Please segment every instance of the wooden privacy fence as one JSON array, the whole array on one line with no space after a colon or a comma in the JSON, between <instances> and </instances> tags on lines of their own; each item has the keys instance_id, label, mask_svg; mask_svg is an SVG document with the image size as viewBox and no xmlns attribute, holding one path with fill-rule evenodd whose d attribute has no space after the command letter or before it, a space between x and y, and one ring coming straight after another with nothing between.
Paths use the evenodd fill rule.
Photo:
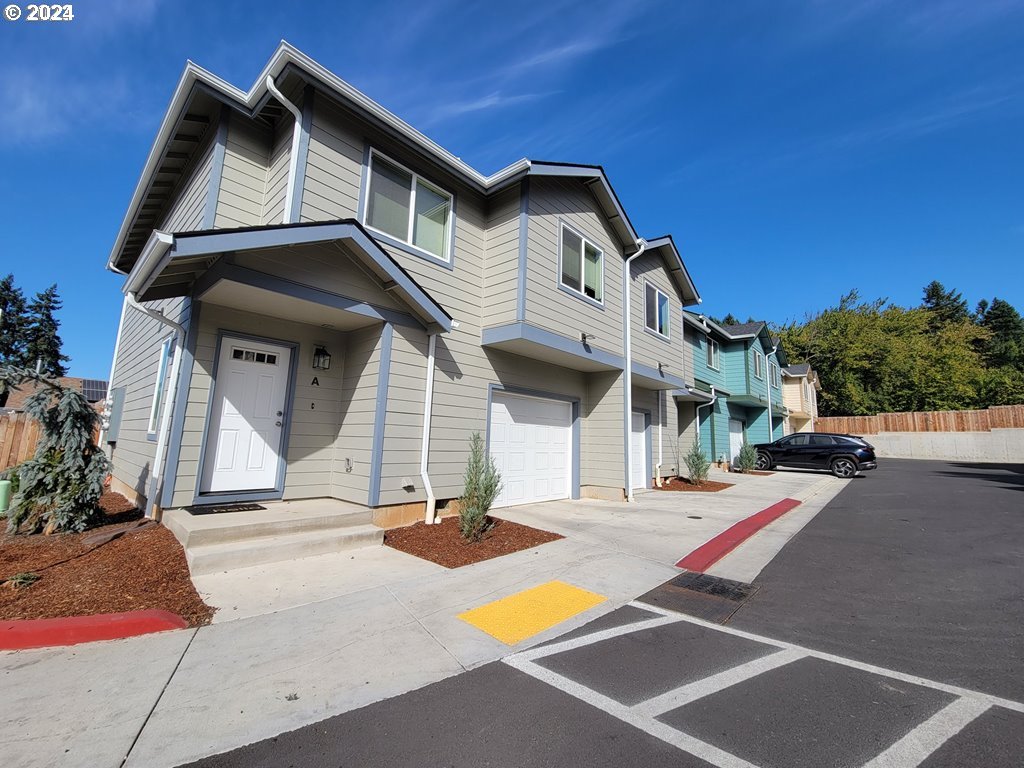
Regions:
<instances>
[{"instance_id":1,"label":"wooden privacy fence","mask_svg":"<svg viewBox=\"0 0 1024 768\"><path fill-rule=\"evenodd\" d=\"M7 469L33 456L39 437L39 428L38 423L23 412L12 412L5 414L0 414L0 471Z\"/></svg>"},{"instance_id":2,"label":"wooden privacy fence","mask_svg":"<svg viewBox=\"0 0 1024 768\"><path fill-rule=\"evenodd\" d=\"M815 422L815 431L863 435L884 432L985 432L993 429L1024 428L1024 405L994 406L984 410L886 413L869 416L832 417L818 417Z\"/></svg>"}]
</instances>

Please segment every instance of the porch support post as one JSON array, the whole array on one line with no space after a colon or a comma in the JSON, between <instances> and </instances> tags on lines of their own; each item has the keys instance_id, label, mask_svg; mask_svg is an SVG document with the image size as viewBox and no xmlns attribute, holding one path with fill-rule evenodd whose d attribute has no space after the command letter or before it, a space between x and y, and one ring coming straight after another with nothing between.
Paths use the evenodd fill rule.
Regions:
<instances>
[{"instance_id":1,"label":"porch support post","mask_svg":"<svg viewBox=\"0 0 1024 768\"><path fill-rule=\"evenodd\" d=\"M368 505L372 507L379 506L381 477L387 409L387 401L393 342L393 326L389 323L385 323L382 329L376 399L374 427L369 478Z\"/></svg>"},{"instance_id":2,"label":"porch support post","mask_svg":"<svg viewBox=\"0 0 1024 768\"><path fill-rule=\"evenodd\" d=\"M179 369L178 384L173 409L163 486L160 502L161 509L171 507L178 471L178 463L180 455L181 444L199 330L199 318L201 307L201 302L191 297L188 301L188 317L184 324L187 330L187 335L181 350L181 364Z\"/></svg>"}]
</instances>

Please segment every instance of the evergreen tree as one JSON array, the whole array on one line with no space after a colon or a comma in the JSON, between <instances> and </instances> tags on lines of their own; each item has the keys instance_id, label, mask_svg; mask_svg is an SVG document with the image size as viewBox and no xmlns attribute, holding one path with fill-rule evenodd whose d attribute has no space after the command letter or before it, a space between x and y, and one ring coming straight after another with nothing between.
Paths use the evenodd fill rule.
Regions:
<instances>
[{"instance_id":1,"label":"evergreen tree","mask_svg":"<svg viewBox=\"0 0 1024 768\"><path fill-rule=\"evenodd\" d=\"M9 274L0 281L0 365L11 366L25 366L25 351L26 302L23 292L14 283L13 274ZM6 387L0 386L0 408L7 404L8 394Z\"/></svg>"},{"instance_id":2,"label":"evergreen tree","mask_svg":"<svg viewBox=\"0 0 1024 768\"><path fill-rule=\"evenodd\" d=\"M985 301L985 310L979 318L979 324L991 334L983 346L986 361L991 368L1012 367L1024 370L1024 320L1015 308L1008 302L997 297L989 304Z\"/></svg>"},{"instance_id":3,"label":"evergreen tree","mask_svg":"<svg viewBox=\"0 0 1024 768\"><path fill-rule=\"evenodd\" d=\"M26 333L26 352L24 365L34 369L38 363L40 374L53 377L66 376L67 370L64 364L70 359L62 353L62 341L58 333L60 322L55 315L63 306L55 284L37 294L28 307L28 319Z\"/></svg>"},{"instance_id":4,"label":"evergreen tree","mask_svg":"<svg viewBox=\"0 0 1024 768\"><path fill-rule=\"evenodd\" d=\"M739 319L731 313L728 313L719 325L735 325L740 323Z\"/></svg>"},{"instance_id":5,"label":"evergreen tree","mask_svg":"<svg viewBox=\"0 0 1024 768\"><path fill-rule=\"evenodd\" d=\"M941 282L933 281L924 288L923 307L931 313L930 326L935 329L948 324L962 322L970 318L967 301L963 298L961 293L951 289L947 290Z\"/></svg>"}]
</instances>

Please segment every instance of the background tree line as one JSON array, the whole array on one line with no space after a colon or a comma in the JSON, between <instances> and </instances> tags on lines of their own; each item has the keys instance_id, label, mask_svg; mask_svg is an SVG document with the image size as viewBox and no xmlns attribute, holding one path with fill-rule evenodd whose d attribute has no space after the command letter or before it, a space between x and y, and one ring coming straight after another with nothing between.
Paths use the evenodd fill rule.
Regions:
<instances>
[{"instance_id":1,"label":"background tree line","mask_svg":"<svg viewBox=\"0 0 1024 768\"><path fill-rule=\"evenodd\" d=\"M36 370L44 376L61 377L67 374L66 364L70 359L62 353L62 341L59 335L60 322L56 315L62 307L56 284L35 295L31 300L27 300L23 292L15 283L13 274L9 274L0 280L0 366ZM0 386L0 407L6 404L7 395L6 387Z\"/></svg>"},{"instance_id":2,"label":"background tree line","mask_svg":"<svg viewBox=\"0 0 1024 768\"><path fill-rule=\"evenodd\" d=\"M791 364L809 362L821 378L819 409L821 416L866 415L888 412L974 409L997 405L1024 403L1024 321L1014 306L999 298L981 301L972 313L961 294L934 281L925 287L921 305L902 308L883 299L864 301L855 290L842 297L838 304L799 321L776 329Z\"/></svg>"}]
</instances>

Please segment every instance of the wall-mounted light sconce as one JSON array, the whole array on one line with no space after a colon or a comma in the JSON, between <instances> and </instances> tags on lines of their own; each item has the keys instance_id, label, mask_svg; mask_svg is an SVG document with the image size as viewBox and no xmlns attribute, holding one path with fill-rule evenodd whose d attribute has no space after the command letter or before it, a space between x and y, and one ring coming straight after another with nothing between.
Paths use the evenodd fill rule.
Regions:
<instances>
[{"instance_id":1,"label":"wall-mounted light sconce","mask_svg":"<svg viewBox=\"0 0 1024 768\"><path fill-rule=\"evenodd\" d=\"M597 339L597 335L584 332L580 332L580 340L584 345L588 345L588 343Z\"/></svg>"},{"instance_id":2,"label":"wall-mounted light sconce","mask_svg":"<svg viewBox=\"0 0 1024 768\"><path fill-rule=\"evenodd\" d=\"M331 360L331 356L325 348L321 345L317 345L314 350L313 357L313 369L326 370L330 369Z\"/></svg>"}]
</instances>

